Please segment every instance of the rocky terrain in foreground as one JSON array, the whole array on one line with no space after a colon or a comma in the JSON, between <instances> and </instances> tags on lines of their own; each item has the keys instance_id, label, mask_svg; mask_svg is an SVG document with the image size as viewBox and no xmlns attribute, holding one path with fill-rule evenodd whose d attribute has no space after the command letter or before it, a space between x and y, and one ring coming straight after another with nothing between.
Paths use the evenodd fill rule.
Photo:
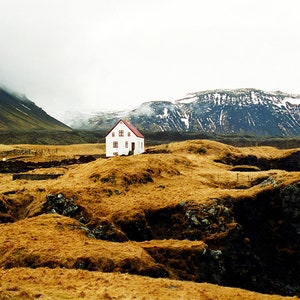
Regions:
<instances>
[{"instance_id":1,"label":"rocky terrain in foreground","mask_svg":"<svg viewBox=\"0 0 300 300\"><path fill-rule=\"evenodd\" d=\"M279 299L284 297L258 294L276 294L284 296L299 296L300 203L300 149L282 150L269 147L237 148L211 141L198 140L151 147L143 155L102 159L46 168L32 168L27 174L52 173L61 172L61 177L51 180L12 180L11 173L1 173L0 208L0 275L1 280L0 291L8 299L21 299L22 293L32 299L55 294L55 287L62 283L61 298L70 290L71 295L88 299L92 292L101 291L101 299L132 298L124 288L124 280L131 287L133 282L141 286L140 279L145 280L149 294L145 295L141 290L130 288L132 295L151 300L151 293L161 299L173 299L181 296L193 299ZM46 286L38 291L39 284L41 273ZM30 286L18 287L16 282L26 280ZM244 290L222 288L217 285L240 288ZM94 281L104 282L101 289ZM117 288L109 289L108 283ZM206 282L214 285L204 285L200 282ZM86 283L91 279L91 287ZM188 287L196 292L188 291ZM69 283L64 282L69 277Z\"/></svg>"}]
</instances>

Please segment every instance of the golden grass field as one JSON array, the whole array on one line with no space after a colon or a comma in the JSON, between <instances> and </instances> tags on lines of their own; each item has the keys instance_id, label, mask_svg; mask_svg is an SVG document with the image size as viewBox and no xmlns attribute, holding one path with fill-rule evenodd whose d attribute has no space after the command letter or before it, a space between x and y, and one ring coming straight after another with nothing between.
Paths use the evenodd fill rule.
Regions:
<instances>
[{"instance_id":1,"label":"golden grass field","mask_svg":"<svg viewBox=\"0 0 300 300\"><path fill-rule=\"evenodd\" d=\"M135 261L138 274L143 272L144 268L157 268L156 262L148 252L149 249L164 247L177 248L195 248L204 249L203 241L177 240L163 240L114 242L89 238L77 220L56 214L39 214L48 194L57 194L62 193L67 197L76 199L77 203L85 209L91 223L98 220L112 222L118 219L119 223L142 213L146 210L156 210L175 206L184 201L192 201L197 204L208 203L214 199L229 196L235 198L248 197L273 188L272 184L252 184L272 177L278 186L291 184L300 180L300 172L290 172L278 169L264 171L232 172L232 166L217 161L225 157L255 155L259 158L273 159L286 156L300 149L280 150L270 147L239 148L207 140L195 140L151 147L152 154L123 157L101 158L89 163L45 169L35 169L28 173L64 174L55 180L12 180L12 174L0 174L0 197L18 207L18 211L14 216L17 222L0 224L0 287L0 299L180 299L300 299L296 297L285 297L277 295L266 295L235 288L223 287L211 284L177 280L176 276L170 279L124 274L120 274L120 269L129 261ZM0 158L38 162L78 157L84 155L98 155L106 153L104 144L87 144L85 145L51 146L35 145L0 145ZM96 265L94 271L80 270L73 267L84 257ZM31 262L34 268L28 268Z\"/></svg>"}]
</instances>

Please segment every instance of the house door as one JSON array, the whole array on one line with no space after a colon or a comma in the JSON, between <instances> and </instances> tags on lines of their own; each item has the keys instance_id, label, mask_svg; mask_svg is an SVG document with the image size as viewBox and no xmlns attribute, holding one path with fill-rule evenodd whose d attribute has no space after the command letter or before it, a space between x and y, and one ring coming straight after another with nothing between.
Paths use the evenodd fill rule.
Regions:
<instances>
[{"instance_id":1,"label":"house door","mask_svg":"<svg viewBox=\"0 0 300 300\"><path fill-rule=\"evenodd\" d=\"M131 144L131 150L133 154L135 150L135 144L133 141Z\"/></svg>"}]
</instances>

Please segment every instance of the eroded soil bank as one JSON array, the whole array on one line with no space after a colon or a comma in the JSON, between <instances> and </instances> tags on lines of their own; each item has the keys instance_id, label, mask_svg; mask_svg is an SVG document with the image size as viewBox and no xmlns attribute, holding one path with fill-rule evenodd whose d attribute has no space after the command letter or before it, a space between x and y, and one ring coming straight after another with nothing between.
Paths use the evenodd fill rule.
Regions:
<instances>
[{"instance_id":1,"label":"eroded soil bank","mask_svg":"<svg viewBox=\"0 0 300 300\"><path fill-rule=\"evenodd\" d=\"M233 199L235 198L213 199L209 204L199 204L189 201L183 201L176 206L168 207L158 210L147 210L130 217L116 215L110 220L101 221L94 220L82 206L78 205L74 199L67 199L63 194L49 195L39 214L47 213L64 215L79 220L78 227L82 229L87 237L91 239L98 239L115 242L123 242L134 241L153 258L156 264L142 267L143 262L128 258L119 265L112 260L106 262L82 256L74 259L73 265L49 262L39 263L33 255L22 261L22 265L27 267L56 266L92 270L113 271L117 268L121 272L128 272L134 274L211 283L242 288L265 293L273 293L285 295L300 295L299 285L300 279L299 271L300 243L300 220L299 216L300 182L282 188L277 188L257 194L254 198ZM173 240L186 241L181 245L173 248L172 243L158 244L157 240ZM189 246L188 241L203 241L205 245L201 247ZM7 268L11 267L9 259L0 266ZM2 214L2 222L13 221ZM1 205L2 213L5 209L3 199ZM153 241L150 245L148 241Z\"/></svg>"}]
</instances>

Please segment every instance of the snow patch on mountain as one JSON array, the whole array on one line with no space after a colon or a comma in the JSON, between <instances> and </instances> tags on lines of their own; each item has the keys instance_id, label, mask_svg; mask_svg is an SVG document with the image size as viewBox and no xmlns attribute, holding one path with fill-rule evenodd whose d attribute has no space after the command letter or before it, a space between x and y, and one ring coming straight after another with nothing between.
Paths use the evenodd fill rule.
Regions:
<instances>
[{"instance_id":1,"label":"snow patch on mountain","mask_svg":"<svg viewBox=\"0 0 300 300\"><path fill-rule=\"evenodd\" d=\"M65 122L74 128L97 129L109 128L120 118L126 118L142 131L179 131L204 132L222 134L245 134L269 136L287 136L300 135L300 96L279 92L268 92L256 89L238 89L236 90L218 90L197 92L188 94L186 97L173 101L149 101L142 104L134 110L127 112L123 112L99 113L86 119L85 116L78 116L76 128L75 123Z\"/></svg>"},{"instance_id":2,"label":"snow patch on mountain","mask_svg":"<svg viewBox=\"0 0 300 300\"><path fill-rule=\"evenodd\" d=\"M168 110L169 109L165 108L164 109L163 117L167 118L169 115L168 114Z\"/></svg>"},{"instance_id":3,"label":"snow patch on mountain","mask_svg":"<svg viewBox=\"0 0 300 300\"><path fill-rule=\"evenodd\" d=\"M181 116L181 120L185 125L188 130L189 128L190 123L189 119L189 115L185 113L184 113L182 117Z\"/></svg>"}]
</instances>

